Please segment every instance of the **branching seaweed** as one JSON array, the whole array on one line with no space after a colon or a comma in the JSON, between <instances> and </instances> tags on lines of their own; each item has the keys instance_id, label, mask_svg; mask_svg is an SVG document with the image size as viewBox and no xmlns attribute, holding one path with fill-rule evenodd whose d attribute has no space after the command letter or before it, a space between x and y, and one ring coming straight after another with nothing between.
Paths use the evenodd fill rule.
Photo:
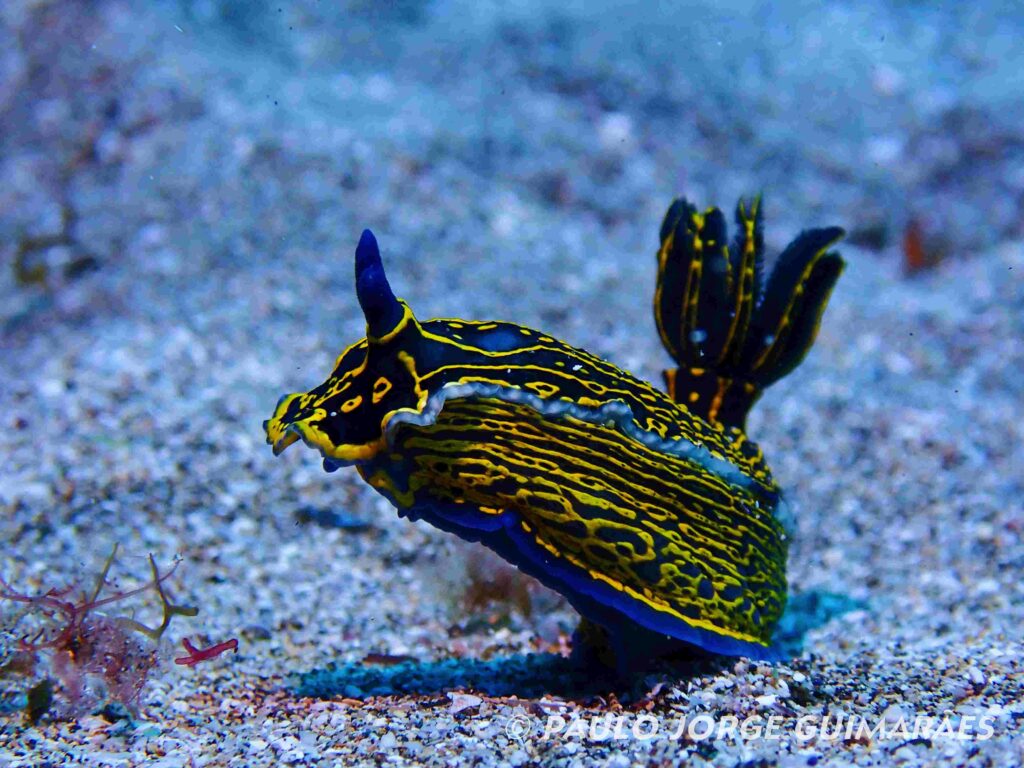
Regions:
<instances>
[{"instance_id":1,"label":"branching seaweed","mask_svg":"<svg viewBox=\"0 0 1024 768\"><path fill-rule=\"evenodd\" d=\"M175 616L197 616L198 608L174 602L168 591L167 582L178 568L178 559L166 573L161 573L153 556L149 556L151 578L140 587L103 594L110 586L109 574L119 550L115 544L90 593L84 592L73 598L74 587L51 588L41 594L31 595L17 591L0 577L0 599L22 604L42 622L42 626L19 640L13 658L19 665L3 671L16 674L30 674L43 654L49 657L51 673L59 683L59 690L72 715L99 704L103 699L121 704L130 712L136 712L140 694L150 671L157 663L157 645ZM151 591L157 593L163 617L157 626L149 626L129 616L111 616L99 610ZM101 683L98 690L93 689L93 682ZM30 717L37 720L38 711Z\"/></svg>"}]
</instances>

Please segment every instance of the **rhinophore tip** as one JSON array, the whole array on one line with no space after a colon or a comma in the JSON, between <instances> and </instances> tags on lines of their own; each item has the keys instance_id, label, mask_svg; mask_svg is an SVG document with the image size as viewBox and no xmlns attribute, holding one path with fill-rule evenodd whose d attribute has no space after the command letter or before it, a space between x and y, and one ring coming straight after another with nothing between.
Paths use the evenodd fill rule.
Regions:
<instances>
[{"instance_id":1,"label":"rhinophore tip","mask_svg":"<svg viewBox=\"0 0 1024 768\"><path fill-rule=\"evenodd\" d=\"M367 322L367 336L372 337L381 337L394 329L403 317L403 310L391 289L384 271L376 238L367 228L362 234L356 249L355 262L356 291L358 300Z\"/></svg>"}]
</instances>

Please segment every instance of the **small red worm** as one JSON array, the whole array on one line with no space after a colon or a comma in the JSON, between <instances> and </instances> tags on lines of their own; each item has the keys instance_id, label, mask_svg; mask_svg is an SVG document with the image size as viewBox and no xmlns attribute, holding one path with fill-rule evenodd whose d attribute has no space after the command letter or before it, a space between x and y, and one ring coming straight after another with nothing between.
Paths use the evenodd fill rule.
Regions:
<instances>
[{"instance_id":1,"label":"small red worm","mask_svg":"<svg viewBox=\"0 0 1024 768\"><path fill-rule=\"evenodd\" d=\"M238 640L235 638L201 649L194 647L187 637L182 639L182 644L186 651L189 655L185 657L174 658L174 662L180 665L193 666L199 663L216 657L229 650L237 650L238 644Z\"/></svg>"}]
</instances>

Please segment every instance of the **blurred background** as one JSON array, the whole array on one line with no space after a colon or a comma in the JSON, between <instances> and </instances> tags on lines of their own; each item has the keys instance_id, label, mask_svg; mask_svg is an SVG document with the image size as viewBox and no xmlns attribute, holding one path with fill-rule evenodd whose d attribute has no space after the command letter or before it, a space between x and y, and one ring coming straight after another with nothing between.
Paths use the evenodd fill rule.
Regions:
<instances>
[{"instance_id":1,"label":"blurred background","mask_svg":"<svg viewBox=\"0 0 1024 768\"><path fill-rule=\"evenodd\" d=\"M1022 28L1024 17L1017 3L848 2L570 3L427 0L250 3L210 0L140 3L110 1L10 2L2 9L0 242L3 248L4 321L9 324L34 297L14 287L72 282L93 268L117 270L127 264L177 277L232 265L286 265L324 279L364 225L378 230L388 254L411 261L404 274L444 271L443 284L458 287L473 280L473 268L452 271L438 254L450 253L469 263L504 261L506 267L563 264L562 280L609 268L631 272L635 255L651 253L657 220L674 194L685 193L698 203L731 207L739 195L765 191L771 245L780 246L798 227L839 222L871 257L905 261L910 272L948 258L970 258L994 244L1022 236L1024 181ZM544 303L544 291L516 296L511 268L497 284L508 302Z\"/></svg>"}]
</instances>

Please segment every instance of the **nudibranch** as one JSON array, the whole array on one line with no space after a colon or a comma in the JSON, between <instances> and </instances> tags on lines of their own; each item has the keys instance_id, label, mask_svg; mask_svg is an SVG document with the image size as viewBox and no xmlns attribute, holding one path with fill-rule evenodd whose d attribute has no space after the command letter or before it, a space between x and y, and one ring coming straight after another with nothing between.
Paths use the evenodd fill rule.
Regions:
<instances>
[{"instance_id":1,"label":"nudibranch","mask_svg":"<svg viewBox=\"0 0 1024 768\"><path fill-rule=\"evenodd\" d=\"M283 396L264 428L276 455L300 439L320 452L327 472L351 465L402 514L482 544L565 597L583 617L579 640L600 638L600 657L613 654L620 671L641 669L651 658L693 648L716 654L773 658L772 633L785 607L787 540L781 495L760 450L744 433L745 414L764 388L799 364L811 345L843 260L829 248L844 234L837 228L807 230L785 249L762 289L763 235L759 200L737 206L738 236L729 244L724 215L716 208L699 211L682 198L672 204L662 224L654 307L660 337L677 365L665 373L665 393L611 363L542 332L508 322L437 319L422 321L391 291L373 233L364 230L355 253L355 291L366 321L366 337L341 352L328 379L310 391Z\"/></svg>"}]
</instances>

